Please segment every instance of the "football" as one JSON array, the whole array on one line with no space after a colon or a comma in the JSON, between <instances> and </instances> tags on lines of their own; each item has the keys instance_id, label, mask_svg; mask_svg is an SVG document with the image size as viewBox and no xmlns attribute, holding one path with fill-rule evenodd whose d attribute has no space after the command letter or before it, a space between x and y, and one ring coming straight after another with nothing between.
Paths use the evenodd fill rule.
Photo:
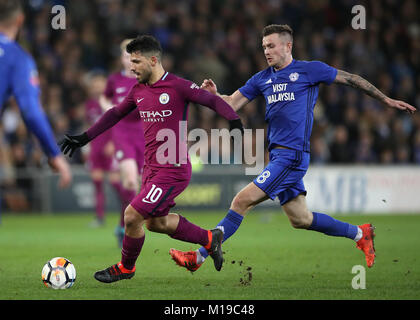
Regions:
<instances>
[{"instance_id":1,"label":"football","mask_svg":"<svg viewBox=\"0 0 420 320\"><path fill-rule=\"evenodd\" d=\"M45 286L50 288L57 289L66 289L72 287L76 279L76 271L74 266L68 259L61 257L55 257L48 261L44 266L42 270L42 280Z\"/></svg>"}]
</instances>

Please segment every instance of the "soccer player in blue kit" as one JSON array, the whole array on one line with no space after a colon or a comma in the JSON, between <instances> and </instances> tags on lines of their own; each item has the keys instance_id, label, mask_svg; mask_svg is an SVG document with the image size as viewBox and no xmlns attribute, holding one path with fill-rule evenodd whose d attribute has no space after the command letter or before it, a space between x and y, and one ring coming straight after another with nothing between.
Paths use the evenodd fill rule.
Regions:
<instances>
[{"instance_id":1,"label":"soccer player in blue kit","mask_svg":"<svg viewBox=\"0 0 420 320\"><path fill-rule=\"evenodd\" d=\"M48 163L53 170L59 173L60 177L59 182L59 187L67 187L71 182L72 178L70 168L67 162L61 154L54 137L52 130L45 114L40 105L39 98L40 92L38 75L35 63L31 56L24 51L15 40L20 29L24 22L24 15L21 3L17 0L0 0L0 111L9 97L14 96L18 105L26 125L32 133L34 133L41 145L43 151L48 158Z\"/></svg>"},{"instance_id":2,"label":"soccer player in blue kit","mask_svg":"<svg viewBox=\"0 0 420 320\"><path fill-rule=\"evenodd\" d=\"M416 108L402 101L390 99L362 77L336 69L320 61L300 61L292 58L293 30L287 25L268 25L263 30L262 47L269 67L251 77L246 84L229 96L219 94L236 111L261 94L266 100L265 120L268 124L267 134L270 163L263 169L262 173L235 196L226 217L219 222L218 227L224 231L224 242L233 235L239 227L246 213L258 204L268 199L278 198L283 209L294 228L311 230L337 237L344 237L354 240L357 248L364 252L368 268L375 263L374 228L371 223L358 226L337 220L325 214L308 210L306 202L306 191L302 180L308 169L310 157L310 139L313 122L313 110L317 100L320 83L330 84L335 83L353 87L380 101L386 106L406 111L411 114L415 112ZM208 257L205 249L201 248L195 251L184 252L174 249L170 249L170 255L177 264L191 271L196 271ZM216 94L218 89L212 80L205 79L201 87Z\"/></svg>"}]
</instances>

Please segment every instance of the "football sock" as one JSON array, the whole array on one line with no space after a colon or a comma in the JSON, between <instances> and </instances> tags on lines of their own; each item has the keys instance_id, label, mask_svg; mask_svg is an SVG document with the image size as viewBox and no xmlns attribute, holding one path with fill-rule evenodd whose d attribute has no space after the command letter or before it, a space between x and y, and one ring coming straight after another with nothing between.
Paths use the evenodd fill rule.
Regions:
<instances>
[{"instance_id":1,"label":"football sock","mask_svg":"<svg viewBox=\"0 0 420 320\"><path fill-rule=\"evenodd\" d=\"M101 180L93 180L94 185L95 189L95 201L96 199L95 206L96 216L98 220L102 220L104 219L105 207L105 197L103 187L103 181Z\"/></svg>"},{"instance_id":2,"label":"football sock","mask_svg":"<svg viewBox=\"0 0 420 320\"><path fill-rule=\"evenodd\" d=\"M185 218L179 215L179 220L178 225L174 233L169 237L179 240L196 244L207 245L209 241L209 237L208 235L209 231L202 228L190 222Z\"/></svg>"},{"instance_id":3,"label":"football sock","mask_svg":"<svg viewBox=\"0 0 420 320\"><path fill-rule=\"evenodd\" d=\"M344 237L349 238L353 240L355 239L358 233L358 227L354 225L337 220L325 214L321 213L313 212L313 220L311 225L308 230L311 230L321 232L327 235L340 237Z\"/></svg>"},{"instance_id":4,"label":"football sock","mask_svg":"<svg viewBox=\"0 0 420 320\"><path fill-rule=\"evenodd\" d=\"M120 184L122 183L113 183L112 185L119 195L119 196L121 203L120 222L120 226L124 227L124 213L126 208L134 198L136 196L136 192L133 190L126 189Z\"/></svg>"},{"instance_id":5,"label":"football sock","mask_svg":"<svg viewBox=\"0 0 420 320\"><path fill-rule=\"evenodd\" d=\"M362 238L363 234L363 232L361 228L359 227L357 227L358 231L356 237L354 239L356 242L360 240Z\"/></svg>"},{"instance_id":6,"label":"football sock","mask_svg":"<svg viewBox=\"0 0 420 320\"><path fill-rule=\"evenodd\" d=\"M144 244L145 236L144 236L140 238L133 238L126 235L124 235L123 244L121 253L122 257L121 262L123 266L127 269L133 269L135 265L137 259L140 254L143 244Z\"/></svg>"},{"instance_id":7,"label":"football sock","mask_svg":"<svg viewBox=\"0 0 420 320\"><path fill-rule=\"evenodd\" d=\"M225 241L235 233L239 227L243 219L243 216L234 211L230 209L225 217L218 224L216 228L218 228L222 230L224 234L223 237L223 243ZM197 259L197 263L202 263L207 258L208 254L207 250L203 247L202 247L198 249Z\"/></svg>"}]
</instances>

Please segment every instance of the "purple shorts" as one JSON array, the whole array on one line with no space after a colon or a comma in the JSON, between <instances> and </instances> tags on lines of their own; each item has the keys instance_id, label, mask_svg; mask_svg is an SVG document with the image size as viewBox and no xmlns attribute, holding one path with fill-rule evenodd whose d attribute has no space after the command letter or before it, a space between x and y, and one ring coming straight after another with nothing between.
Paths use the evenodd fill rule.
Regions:
<instances>
[{"instance_id":1,"label":"purple shorts","mask_svg":"<svg viewBox=\"0 0 420 320\"><path fill-rule=\"evenodd\" d=\"M106 139L101 139L103 140L98 139L97 141L92 141L90 145L90 150L88 158L88 164L89 170L94 170L98 169L106 171L113 171L118 170L118 166L113 156L109 156L105 154L105 148L107 143Z\"/></svg>"},{"instance_id":2,"label":"purple shorts","mask_svg":"<svg viewBox=\"0 0 420 320\"><path fill-rule=\"evenodd\" d=\"M143 174L141 190L139 194L134 198L130 204L137 211L146 219L151 217L166 216L172 207L176 204L174 199L186 189L190 181L191 175L191 164L189 163L180 167L167 168L146 166L145 165Z\"/></svg>"},{"instance_id":3,"label":"purple shorts","mask_svg":"<svg viewBox=\"0 0 420 320\"><path fill-rule=\"evenodd\" d=\"M138 135L133 135L130 130L128 130L129 134L118 131L119 132L113 132L112 140L113 140L115 148L115 158L118 163L126 159L134 159L137 163L139 175L140 173L141 175L144 164L144 152L145 148L144 143L144 139L138 138Z\"/></svg>"}]
</instances>

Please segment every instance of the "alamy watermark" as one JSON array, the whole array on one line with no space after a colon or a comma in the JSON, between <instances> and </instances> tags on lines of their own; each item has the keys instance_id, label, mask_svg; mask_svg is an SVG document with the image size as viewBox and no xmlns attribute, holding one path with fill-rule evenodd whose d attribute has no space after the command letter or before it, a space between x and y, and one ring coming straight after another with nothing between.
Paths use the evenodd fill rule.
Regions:
<instances>
[{"instance_id":1,"label":"alamy watermark","mask_svg":"<svg viewBox=\"0 0 420 320\"><path fill-rule=\"evenodd\" d=\"M51 21L51 27L55 30L65 30L66 28L66 10L64 6L60 5L54 5L51 10L51 13L54 14L54 15Z\"/></svg>"},{"instance_id":2,"label":"alamy watermark","mask_svg":"<svg viewBox=\"0 0 420 320\"><path fill-rule=\"evenodd\" d=\"M230 132L228 129L210 129L210 136L206 130L199 128L193 129L187 133L187 121L180 121L178 133L169 128L159 130L156 136L156 141L162 142L158 148L156 154L156 159L159 164L170 164L179 165L188 163L188 155L193 155L200 159L202 164L246 164L245 175L256 175L260 173L264 167L264 154L265 156L264 144L265 138L264 129L245 129L242 135L239 129L235 129Z\"/></svg>"},{"instance_id":3,"label":"alamy watermark","mask_svg":"<svg viewBox=\"0 0 420 320\"><path fill-rule=\"evenodd\" d=\"M351 271L352 274L356 274L352 279L352 288L356 290L361 289L366 289L366 270L364 266L360 265L354 265Z\"/></svg>"},{"instance_id":4,"label":"alamy watermark","mask_svg":"<svg viewBox=\"0 0 420 320\"><path fill-rule=\"evenodd\" d=\"M355 15L352 19L351 24L352 28L356 30L362 29L366 29L366 8L362 5L354 5L352 8L351 13Z\"/></svg>"}]
</instances>

